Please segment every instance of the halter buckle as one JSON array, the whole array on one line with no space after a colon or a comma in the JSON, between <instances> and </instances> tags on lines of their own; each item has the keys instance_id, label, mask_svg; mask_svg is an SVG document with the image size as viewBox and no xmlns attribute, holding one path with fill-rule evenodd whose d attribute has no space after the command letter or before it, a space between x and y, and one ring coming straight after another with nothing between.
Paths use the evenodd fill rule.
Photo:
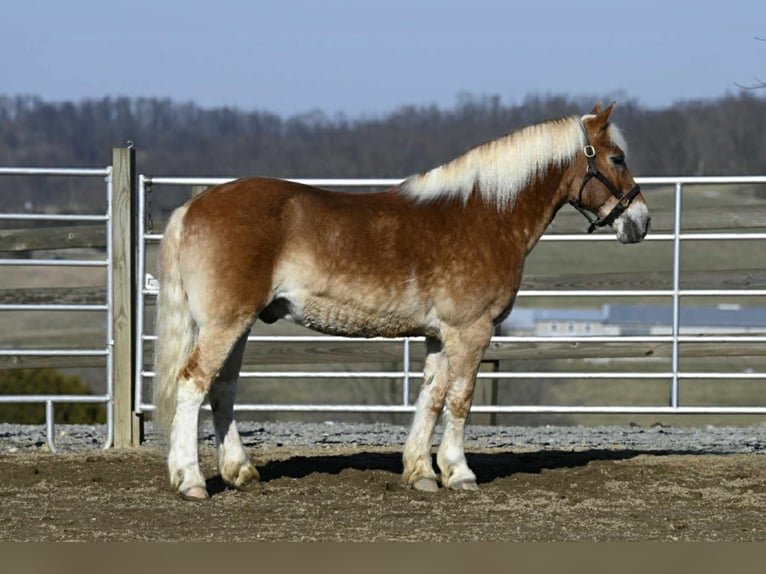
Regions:
<instances>
[{"instance_id":1,"label":"halter buckle","mask_svg":"<svg viewBox=\"0 0 766 574\"><path fill-rule=\"evenodd\" d=\"M590 158L594 158L596 156L596 152L595 147L589 144L584 146L583 150L586 157Z\"/></svg>"}]
</instances>

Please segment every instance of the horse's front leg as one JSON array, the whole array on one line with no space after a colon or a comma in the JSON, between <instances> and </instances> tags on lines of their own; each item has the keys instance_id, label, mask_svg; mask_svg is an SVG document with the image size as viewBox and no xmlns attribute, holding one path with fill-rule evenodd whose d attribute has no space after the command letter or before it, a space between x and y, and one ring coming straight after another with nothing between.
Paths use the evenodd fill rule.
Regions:
<instances>
[{"instance_id":1,"label":"horse's front leg","mask_svg":"<svg viewBox=\"0 0 766 574\"><path fill-rule=\"evenodd\" d=\"M426 355L424 371L424 379L416 406L416 410L404 450L403 459L404 468L403 477L404 482L419 490L432 491L439 490L431 459L431 447L435 424L442 410L447 388L448 367L446 355L441 351L441 342L434 339L426 339Z\"/></svg>"},{"instance_id":2,"label":"horse's front leg","mask_svg":"<svg viewBox=\"0 0 766 574\"><path fill-rule=\"evenodd\" d=\"M442 484L446 487L458 490L474 490L478 488L475 475L468 465L464 454L464 436L466 420L470 410L478 369L485 350L490 340L493 331L491 321L481 321L468 328L445 330L444 345L449 365L449 379L446 393L444 421L445 425L443 438L437 454L437 463L441 471Z\"/></svg>"},{"instance_id":3,"label":"horse's front leg","mask_svg":"<svg viewBox=\"0 0 766 574\"><path fill-rule=\"evenodd\" d=\"M243 448L234 417L234 406L238 380L249 330L240 337L210 388L209 396L216 439L218 467L224 482L240 490L246 490L258 483L259 475Z\"/></svg>"}]
</instances>

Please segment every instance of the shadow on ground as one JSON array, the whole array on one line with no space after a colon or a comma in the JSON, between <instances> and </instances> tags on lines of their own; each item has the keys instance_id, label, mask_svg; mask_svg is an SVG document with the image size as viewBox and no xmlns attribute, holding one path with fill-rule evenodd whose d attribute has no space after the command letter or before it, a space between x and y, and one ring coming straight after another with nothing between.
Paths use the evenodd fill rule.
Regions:
<instances>
[{"instance_id":1,"label":"shadow on ground","mask_svg":"<svg viewBox=\"0 0 766 574\"><path fill-rule=\"evenodd\" d=\"M650 451L632 450L591 449L580 451L567 451L549 450L521 453L504 452L482 453L467 453L466 457L469 465L475 473L479 484L490 483L497 479L511 476L515 474L538 474L544 470L567 469L587 466L590 462L628 460L641 455L651 455L656 456L701 454L687 451ZM401 474L403 467L400 453L368 452L361 452L346 455L295 456L284 460L268 462L258 468L262 484L281 478L302 478L315 473L336 475L347 469L366 471L375 470ZM222 492L228 488L218 474L207 481L208 492L212 495ZM433 465L437 464L433 455Z\"/></svg>"}]
</instances>

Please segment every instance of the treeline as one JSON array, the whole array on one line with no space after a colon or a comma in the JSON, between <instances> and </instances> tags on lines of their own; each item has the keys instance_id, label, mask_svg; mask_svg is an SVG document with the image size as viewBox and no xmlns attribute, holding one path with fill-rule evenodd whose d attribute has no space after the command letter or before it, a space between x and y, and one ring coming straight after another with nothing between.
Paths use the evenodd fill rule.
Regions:
<instances>
[{"instance_id":1,"label":"treeline","mask_svg":"<svg viewBox=\"0 0 766 574\"><path fill-rule=\"evenodd\" d=\"M401 177L441 164L477 144L520 127L562 115L587 113L599 98L531 97L517 105L505 105L499 97L463 97L449 110L433 106L405 106L379 117L352 118L315 112L287 118L263 111L245 111L231 108L205 109L193 104L160 99L107 98L77 102L51 103L34 96L0 97L0 166L108 166L112 147L125 145L128 139L136 144L140 172L161 175L239 176L256 174L283 177ZM711 100L682 102L665 109L646 109L633 100L619 101L613 118L627 134L632 172L638 175L725 175L766 173L766 99L756 91ZM10 197L3 192L3 204L30 200L31 187L20 180ZM48 201L36 187L34 203ZM8 188L3 181L0 192Z\"/></svg>"}]
</instances>

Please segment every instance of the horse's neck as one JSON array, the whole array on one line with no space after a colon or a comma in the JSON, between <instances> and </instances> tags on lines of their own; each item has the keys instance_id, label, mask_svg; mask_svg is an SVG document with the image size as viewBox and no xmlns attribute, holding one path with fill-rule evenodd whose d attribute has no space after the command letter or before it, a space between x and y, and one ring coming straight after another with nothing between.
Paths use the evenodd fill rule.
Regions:
<instances>
[{"instance_id":1,"label":"horse's neck","mask_svg":"<svg viewBox=\"0 0 766 574\"><path fill-rule=\"evenodd\" d=\"M527 254L532 249L550 224L558 211L566 201L566 197L561 188L564 169L554 171L541 178L537 179L516 195L514 203L506 208L502 214L503 225L508 227L512 234L512 241L519 246L524 246Z\"/></svg>"}]
</instances>

